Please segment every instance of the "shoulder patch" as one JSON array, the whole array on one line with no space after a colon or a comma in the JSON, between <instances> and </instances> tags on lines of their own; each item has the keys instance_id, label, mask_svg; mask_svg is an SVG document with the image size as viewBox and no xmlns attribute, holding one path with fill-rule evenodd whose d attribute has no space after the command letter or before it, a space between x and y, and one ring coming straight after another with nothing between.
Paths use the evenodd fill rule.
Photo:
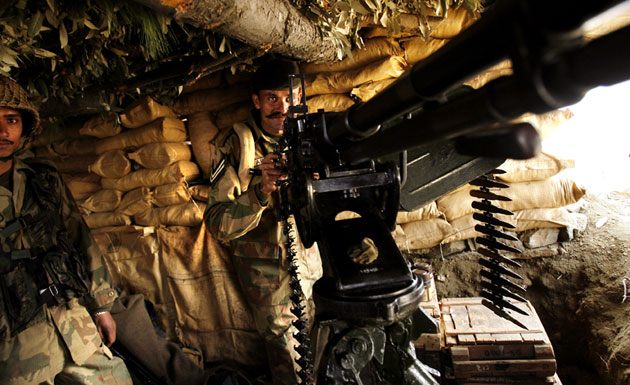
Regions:
<instances>
[{"instance_id":1,"label":"shoulder patch","mask_svg":"<svg viewBox=\"0 0 630 385\"><path fill-rule=\"evenodd\" d=\"M213 168L209 179L210 179L210 187L214 186L215 182L223 175L226 169L226 159L224 155L218 163L217 163L216 167Z\"/></svg>"}]
</instances>

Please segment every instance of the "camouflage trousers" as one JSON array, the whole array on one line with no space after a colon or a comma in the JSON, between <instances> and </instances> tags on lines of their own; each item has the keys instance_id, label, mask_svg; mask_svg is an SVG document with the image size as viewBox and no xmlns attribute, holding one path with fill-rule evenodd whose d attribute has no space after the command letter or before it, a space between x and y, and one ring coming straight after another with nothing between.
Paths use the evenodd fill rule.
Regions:
<instances>
[{"instance_id":1,"label":"camouflage trousers","mask_svg":"<svg viewBox=\"0 0 630 385\"><path fill-rule=\"evenodd\" d=\"M250 306L257 331L264 338L269 368L272 375L274 385L295 384L298 379L295 372L300 369L295 360L299 357L293 348L298 344L293 335L296 331L292 323L296 318L291 312L291 289L289 285L288 262L280 258L254 258L239 256L233 256L233 261L238 278L246 299ZM308 274L300 275L302 285L307 287L303 289L310 297L311 287L315 280L321 276L321 263L315 267L314 277ZM311 299L303 301L310 321L314 319L314 307Z\"/></svg>"},{"instance_id":2,"label":"camouflage trousers","mask_svg":"<svg viewBox=\"0 0 630 385\"><path fill-rule=\"evenodd\" d=\"M72 384L99 385L131 385L132 381L123 361L113 356L110 350L101 343L95 346L93 340L101 341L99 336L93 337L96 328L85 308L75 305L73 309L58 309L46 310L45 320L34 324L15 336L0 342L0 383L4 385L43 384L68 385ZM72 320L81 322L65 324L60 333L59 327L61 318L57 317L60 313L64 315L70 312ZM68 348L69 337L73 338L72 350Z\"/></svg>"}]
</instances>

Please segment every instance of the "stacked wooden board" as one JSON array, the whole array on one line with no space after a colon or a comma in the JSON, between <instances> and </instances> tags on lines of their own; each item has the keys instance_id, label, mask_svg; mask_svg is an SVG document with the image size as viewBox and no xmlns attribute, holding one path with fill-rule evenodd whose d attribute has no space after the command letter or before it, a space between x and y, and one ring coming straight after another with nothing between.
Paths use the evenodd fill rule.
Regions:
<instances>
[{"instance_id":1,"label":"stacked wooden board","mask_svg":"<svg viewBox=\"0 0 630 385\"><path fill-rule=\"evenodd\" d=\"M452 376L458 385L479 384L560 384L556 374L557 367L553 348L541 322L533 306L528 302L514 304L526 312L527 316L511 313L526 329L497 315L481 304L481 298L474 297L470 298L447 298L441 300L440 312L445 347L452 360Z\"/></svg>"}]
</instances>

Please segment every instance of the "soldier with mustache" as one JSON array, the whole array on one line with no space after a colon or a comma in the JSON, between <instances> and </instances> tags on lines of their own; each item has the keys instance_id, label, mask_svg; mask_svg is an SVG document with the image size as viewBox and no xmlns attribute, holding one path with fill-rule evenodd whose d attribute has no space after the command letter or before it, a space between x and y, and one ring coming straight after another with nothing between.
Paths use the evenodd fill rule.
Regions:
<instances>
[{"instance_id":1,"label":"soldier with mustache","mask_svg":"<svg viewBox=\"0 0 630 385\"><path fill-rule=\"evenodd\" d=\"M246 122L239 123L222 133L216 142L218 148L213 161L210 180L209 204L204 218L210 232L229 249L240 284L253 314L257 330L264 339L269 367L274 384L295 384L297 367L294 346L298 344L292 336L296 329L290 324L295 318L290 311L290 294L287 253L285 247L286 237L273 209L278 187L277 181L285 177L278 165L282 160L274 153L281 135L292 95L294 104L298 104L302 96L299 91L289 89L289 74L299 74L297 65L292 60L274 59L260 66L253 79L251 97L255 108ZM321 262L316 247L307 250L298 242L297 258L302 289L307 299L308 309L312 311L311 293L313 284L322 274Z\"/></svg>"}]
</instances>

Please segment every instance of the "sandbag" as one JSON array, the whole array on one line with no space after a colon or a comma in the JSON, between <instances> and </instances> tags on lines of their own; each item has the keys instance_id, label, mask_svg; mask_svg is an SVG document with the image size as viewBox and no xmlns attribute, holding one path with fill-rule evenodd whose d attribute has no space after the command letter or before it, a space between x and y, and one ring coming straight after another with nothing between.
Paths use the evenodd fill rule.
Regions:
<instances>
[{"instance_id":1,"label":"sandbag","mask_svg":"<svg viewBox=\"0 0 630 385\"><path fill-rule=\"evenodd\" d=\"M510 188L497 190L490 190L513 200L509 202L494 202L495 205L511 211L536 208L550 208L567 206L578 201L586 193L585 189L579 186L573 180L557 177L554 177L539 181L511 183ZM449 221L474 212L471 203L479 199L469 196L473 186L467 186L437 199L438 210L442 212Z\"/></svg>"},{"instance_id":2,"label":"sandbag","mask_svg":"<svg viewBox=\"0 0 630 385\"><path fill-rule=\"evenodd\" d=\"M157 207L162 207L180 204L188 202L191 200L191 195L186 185L182 183L173 183L155 187L152 192L153 201Z\"/></svg>"},{"instance_id":3,"label":"sandbag","mask_svg":"<svg viewBox=\"0 0 630 385\"><path fill-rule=\"evenodd\" d=\"M157 238L157 234L142 227L137 226L107 227L107 231L93 230L92 234L96 243L103 254L114 285L127 293L141 293L152 303L158 315L157 320L161 329L167 332L169 338L175 338L174 326L174 305L166 283L164 267L161 262L160 244Z\"/></svg>"},{"instance_id":4,"label":"sandbag","mask_svg":"<svg viewBox=\"0 0 630 385\"><path fill-rule=\"evenodd\" d=\"M150 209L134 215L134 219L137 224L148 226L184 226L191 227L199 225L202 221L206 206L204 202L197 202L191 201L191 202L169 206Z\"/></svg>"},{"instance_id":5,"label":"sandbag","mask_svg":"<svg viewBox=\"0 0 630 385\"><path fill-rule=\"evenodd\" d=\"M202 223L199 227L192 228L182 227L168 227L158 229L158 237L163 255L170 256L163 259L166 271L165 275L169 290L174 300L179 340L185 345L200 347L205 361L210 362L231 361L248 366L266 364L266 356L259 353L265 351L262 339L256 331L254 321L237 279L230 257Z\"/></svg>"},{"instance_id":6,"label":"sandbag","mask_svg":"<svg viewBox=\"0 0 630 385\"><path fill-rule=\"evenodd\" d=\"M396 40L383 37L366 40L363 47L353 49L350 55L340 61L332 63L304 63L300 65L300 72L303 74L309 74L325 72L333 72L346 71L359 68L380 59L392 56L403 56L403 51L399 44Z\"/></svg>"},{"instance_id":7,"label":"sandbag","mask_svg":"<svg viewBox=\"0 0 630 385\"><path fill-rule=\"evenodd\" d=\"M444 21L444 18L435 16L431 9L428 9L429 15L427 15L427 27L423 27L419 24L418 15L404 13L399 15L399 31L397 32L392 31L380 26L373 26L361 29L361 34L364 39L370 39L389 36L397 39L403 37L417 36L428 33Z\"/></svg>"},{"instance_id":8,"label":"sandbag","mask_svg":"<svg viewBox=\"0 0 630 385\"><path fill-rule=\"evenodd\" d=\"M119 149L138 148L145 144L157 142L182 142L186 140L186 130L184 122L176 118L169 117L160 118L150 123L132 130L127 130L116 136L99 140L92 149L97 153L101 154L108 151Z\"/></svg>"},{"instance_id":9,"label":"sandbag","mask_svg":"<svg viewBox=\"0 0 630 385\"><path fill-rule=\"evenodd\" d=\"M91 136L99 138L103 138L113 136L119 134L122 129L119 116L115 113L108 113L110 114L97 115L85 122L85 124L80 128L79 133L82 135Z\"/></svg>"},{"instance_id":10,"label":"sandbag","mask_svg":"<svg viewBox=\"0 0 630 385\"><path fill-rule=\"evenodd\" d=\"M69 138L57 143L52 145L53 149L57 154L62 155L86 155L93 154L96 146L99 142L98 138L86 137L80 138Z\"/></svg>"},{"instance_id":11,"label":"sandbag","mask_svg":"<svg viewBox=\"0 0 630 385\"><path fill-rule=\"evenodd\" d=\"M87 168L89 171L105 178L120 178L128 174L131 170L131 163L123 150L113 150L101 154L97 160Z\"/></svg>"},{"instance_id":12,"label":"sandbag","mask_svg":"<svg viewBox=\"0 0 630 385\"><path fill-rule=\"evenodd\" d=\"M140 187L124 194L120 203L115 212L129 216L132 216L142 211L151 209L153 207L152 200L152 194L150 188L146 187Z\"/></svg>"},{"instance_id":13,"label":"sandbag","mask_svg":"<svg viewBox=\"0 0 630 385\"><path fill-rule=\"evenodd\" d=\"M324 95L319 95L311 97L307 101L307 105L309 109L309 112L315 112L322 109L328 112L336 112L345 110L354 104L354 100L345 94L326 94Z\"/></svg>"},{"instance_id":14,"label":"sandbag","mask_svg":"<svg viewBox=\"0 0 630 385\"><path fill-rule=\"evenodd\" d=\"M427 41L420 37L416 37L405 41L402 44L405 51L405 57L409 65L412 65L424 59L432 54L444 45L448 40L436 39L431 39Z\"/></svg>"},{"instance_id":15,"label":"sandbag","mask_svg":"<svg viewBox=\"0 0 630 385\"><path fill-rule=\"evenodd\" d=\"M232 87L225 87L201 90L182 95L178 99L175 103L174 110L181 115L189 115L196 112L207 111L217 111L227 106L240 102L247 101L250 97L249 90L243 86L236 86Z\"/></svg>"},{"instance_id":16,"label":"sandbag","mask_svg":"<svg viewBox=\"0 0 630 385\"><path fill-rule=\"evenodd\" d=\"M98 191L93 194L80 204L79 203L79 207L90 212L104 212L113 211L117 208L121 201L123 193L120 191L107 189Z\"/></svg>"},{"instance_id":17,"label":"sandbag","mask_svg":"<svg viewBox=\"0 0 630 385\"><path fill-rule=\"evenodd\" d=\"M62 174L62 178L66 186L75 200L82 200L87 198L101 189L99 181L101 180L100 176L93 174Z\"/></svg>"},{"instance_id":18,"label":"sandbag","mask_svg":"<svg viewBox=\"0 0 630 385\"><path fill-rule=\"evenodd\" d=\"M368 101L371 98L397 79L392 78L378 81L372 81L361 85L352 89L350 94L364 102Z\"/></svg>"},{"instance_id":19,"label":"sandbag","mask_svg":"<svg viewBox=\"0 0 630 385\"><path fill-rule=\"evenodd\" d=\"M410 223L408 222L419 221L439 217L442 213L438 210L436 202L433 201L413 211L399 211L397 215L396 223L399 224Z\"/></svg>"},{"instance_id":20,"label":"sandbag","mask_svg":"<svg viewBox=\"0 0 630 385\"><path fill-rule=\"evenodd\" d=\"M189 144L182 143L157 142L144 145L137 150L128 154L129 159L133 160L142 166L146 168L154 169L163 168L181 160L190 161L192 156Z\"/></svg>"},{"instance_id":21,"label":"sandbag","mask_svg":"<svg viewBox=\"0 0 630 385\"><path fill-rule=\"evenodd\" d=\"M132 172L123 177L118 179L104 178L100 181L103 188L115 189L122 191L128 191L140 187L154 187L165 184L189 181L198 177L200 173L198 167L195 163L188 161L180 161L161 169L143 169Z\"/></svg>"},{"instance_id":22,"label":"sandbag","mask_svg":"<svg viewBox=\"0 0 630 385\"><path fill-rule=\"evenodd\" d=\"M189 192L194 200L199 201L207 202L208 201L210 185L195 185L188 188Z\"/></svg>"},{"instance_id":23,"label":"sandbag","mask_svg":"<svg viewBox=\"0 0 630 385\"><path fill-rule=\"evenodd\" d=\"M131 224L131 220L129 216L112 212L100 212L87 215L83 217L87 225L91 229L112 226L122 226Z\"/></svg>"},{"instance_id":24,"label":"sandbag","mask_svg":"<svg viewBox=\"0 0 630 385\"><path fill-rule=\"evenodd\" d=\"M477 19L466 9L461 5L458 9L449 9L447 13L447 17L440 23L436 27L431 30L430 37L438 39L451 39L472 25Z\"/></svg>"},{"instance_id":25,"label":"sandbag","mask_svg":"<svg viewBox=\"0 0 630 385\"><path fill-rule=\"evenodd\" d=\"M568 120L574 116L573 112L569 109L565 109L563 110L555 110L542 114L527 113L518 118L511 121L511 123L527 122L531 124L537 131L542 140L544 140L549 137Z\"/></svg>"},{"instance_id":26,"label":"sandbag","mask_svg":"<svg viewBox=\"0 0 630 385\"><path fill-rule=\"evenodd\" d=\"M216 71L199 79L188 85L184 85L182 89L182 94L190 93L198 90L207 89L217 88L223 84L223 77L221 71Z\"/></svg>"},{"instance_id":27,"label":"sandbag","mask_svg":"<svg viewBox=\"0 0 630 385\"><path fill-rule=\"evenodd\" d=\"M126 107L124 112L120 117L122 125L129 128L136 128L150 123L159 118L168 117L176 118L177 116L170 107L165 106L158 103L150 97L148 96L133 102Z\"/></svg>"},{"instance_id":28,"label":"sandbag","mask_svg":"<svg viewBox=\"0 0 630 385\"><path fill-rule=\"evenodd\" d=\"M441 218L433 218L425 220L406 223L401 225L403 235L395 233L394 235L396 243L401 250L414 250L428 248L438 245L446 237L451 234L453 230L450 224L445 220Z\"/></svg>"},{"instance_id":29,"label":"sandbag","mask_svg":"<svg viewBox=\"0 0 630 385\"><path fill-rule=\"evenodd\" d=\"M575 164L574 160L564 160L547 153L542 152L532 158L524 160L519 160L509 159L497 168L505 171L505 174L497 174L496 177L502 181L512 183L516 182L537 181L546 179L555 175L567 168L573 168Z\"/></svg>"},{"instance_id":30,"label":"sandbag","mask_svg":"<svg viewBox=\"0 0 630 385\"><path fill-rule=\"evenodd\" d=\"M399 77L404 71L407 65L405 59L399 56L394 56L382 59L359 68L343 72L325 72L317 74L313 74L305 76L305 95L314 95L350 92L354 87L367 82Z\"/></svg>"},{"instance_id":31,"label":"sandbag","mask_svg":"<svg viewBox=\"0 0 630 385\"><path fill-rule=\"evenodd\" d=\"M209 145L211 140L215 138L219 130L211 120L210 113L206 111L190 114L188 117L188 129L194 155L195 155L195 161L199 166L204 177L208 178L210 174L211 156L212 156Z\"/></svg>"},{"instance_id":32,"label":"sandbag","mask_svg":"<svg viewBox=\"0 0 630 385\"><path fill-rule=\"evenodd\" d=\"M480 88L486 84L490 81L495 79L501 76L507 76L513 73L511 60L504 60L485 71L471 78L463 83L476 89Z\"/></svg>"},{"instance_id":33,"label":"sandbag","mask_svg":"<svg viewBox=\"0 0 630 385\"><path fill-rule=\"evenodd\" d=\"M225 128L230 127L235 123L243 121L247 119L254 106L250 99L250 101L233 104L221 109L221 110L216 113L215 124L218 129L221 130Z\"/></svg>"}]
</instances>

